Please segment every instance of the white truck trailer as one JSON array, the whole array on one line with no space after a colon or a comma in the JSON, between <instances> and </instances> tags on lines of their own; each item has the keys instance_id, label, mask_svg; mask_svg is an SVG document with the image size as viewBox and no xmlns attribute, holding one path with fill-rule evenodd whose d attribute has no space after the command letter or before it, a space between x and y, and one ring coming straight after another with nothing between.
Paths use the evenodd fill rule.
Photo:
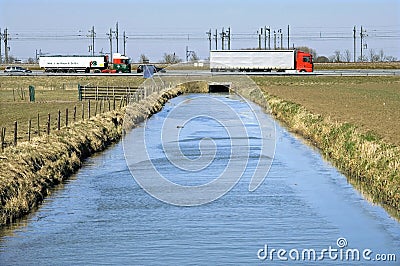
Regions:
<instances>
[{"instance_id":1,"label":"white truck trailer","mask_svg":"<svg viewBox=\"0 0 400 266\"><path fill-rule=\"evenodd\" d=\"M313 63L311 54L296 50L216 50L214 51L210 51L210 68L212 72L225 71L245 71L249 72L260 71L270 71L274 70L284 72L282 71L293 70L301 72L313 72Z\"/></svg>"},{"instance_id":2,"label":"white truck trailer","mask_svg":"<svg viewBox=\"0 0 400 266\"><path fill-rule=\"evenodd\" d=\"M69 56L58 55L54 56L41 56L39 59L39 66L45 70L45 72L84 72L88 73L91 71L100 72L103 70L108 68L108 56Z\"/></svg>"}]
</instances>

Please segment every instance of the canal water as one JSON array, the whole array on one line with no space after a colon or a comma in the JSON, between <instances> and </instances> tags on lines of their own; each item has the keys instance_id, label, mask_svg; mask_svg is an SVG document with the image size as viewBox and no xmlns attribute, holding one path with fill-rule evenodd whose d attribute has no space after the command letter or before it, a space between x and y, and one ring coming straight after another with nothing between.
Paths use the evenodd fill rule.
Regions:
<instances>
[{"instance_id":1,"label":"canal water","mask_svg":"<svg viewBox=\"0 0 400 266\"><path fill-rule=\"evenodd\" d=\"M322 158L319 153L278 125L275 132L276 144L275 156L266 178L254 191L249 191L249 184L257 166L257 161L263 156L257 129L254 125L253 111L267 118L257 106L251 105L252 110L245 111L250 106L235 95L219 94L207 95L189 94L170 100L162 111L149 119L146 124L128 133L124 141L132 141L129 149L120 142L102 153L87 159L81 169L57 191L47 198L39 210L26 219L3 230L0 239L0 265L85 265L89 264L166 265L328 265L400 265L400 224L389 216L382 208L367 201L347 183L346 178ZM233 128L226 130L226 121L205 116L196 117L201 108L213 109L213 104L224 103L236 109L246 128L246 141L238 144L248 143L248 148L241 148L244 152L232 167L246 156L250 158L242 176L227 193L205 204L188 207L167 203L169 198L157 199L158 195L150 195L147 188L138 185L138 174L154 174L132 154L138 138L146 136L149 160L155 165L159 174L177 184L186 187L210 184L229 161L222 159L234 155L235 142L230 139L237 125L229 124ZM186 123L179 120L171 128L179 129L179 145L164 147L159 140L161 121L180 104L187 106L183 115L195 117ZM189 159L188 163L203 165L198 169L187 171L173 157L181 152ZM210 105L195 104L208 96ZM397 260L390 263L380 263L378 259L395 260L391 254L395 255ZM162 153L169 149L171 153L163 158ZM131 154L126 161L124 151ZM214 160L209 160L207 154L214 156ZM142 171L131 170L136 167ZM173 147L181 150L174 152Z\"/></svg>"}]
</instances>

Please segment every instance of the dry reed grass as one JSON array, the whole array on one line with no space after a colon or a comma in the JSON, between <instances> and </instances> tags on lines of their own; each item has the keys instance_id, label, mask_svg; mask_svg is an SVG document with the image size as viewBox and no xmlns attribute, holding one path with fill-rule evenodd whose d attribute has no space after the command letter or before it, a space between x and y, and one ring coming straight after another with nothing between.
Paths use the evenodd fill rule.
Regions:
<instances>
[{"instance_id":1,"label":"dry reed grass","mask_svg":"<svg viewBox=\"0 0 400 266\"><path fill-rule=\"evenodd\" d=\"M77 122L69 127L66 127L47 136L37 137L30 142L24 142L15 147L8 147L0 156L0 199L1 203L0 214L0 226L12 222L28 213L40 203L51 191L54 186L61 183L80 167L83 159L98 151L104 150L107 146L120 138L123 131L123 124L127 125L126 130L134 126L161 109L164 103L169 99L181 93L180 87L169 90L165 90L159 93L154 93L140 102L129 106L121 110L107 112L87 120Z\"/></svg>"},{"instance_id":2,"label":"dry reed grass","mask_svg":"<svg viewBox=\"0 0 400 266\"><path fill-rule=\"evenodd\" d=\"M264 93L272 113L278 119L283 122L293 131L301 135L310 141L321 150L324 156L330 160L339 169L345 173L351 183L363 193L368 198L375 202L380 204L385 207L396 217L400 217L400 151L399 147L388 144L368 132L362 132L355 126L351 124L334 121L330 118L310 113L307 109L298 104L286 101L274 96Z\"/></svg>"}]
</instances>

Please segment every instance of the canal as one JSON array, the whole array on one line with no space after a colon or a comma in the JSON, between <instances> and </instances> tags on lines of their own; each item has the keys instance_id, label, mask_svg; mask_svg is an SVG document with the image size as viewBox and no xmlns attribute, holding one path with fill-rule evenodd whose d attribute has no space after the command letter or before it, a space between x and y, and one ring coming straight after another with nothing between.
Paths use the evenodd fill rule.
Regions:
<instances>
[{"instance_id":1,"label":"canal","mask_svg":"<svg viewBox=\"0 0 400 266\"><path fill-rule=\"evenodd\" d=\"M256 117L260 121L271 121L258 106L247 103L237 96L226 94L186 94L170 100L162 111L154 115L144 124L128 133L124 139L102 153L87 159L82 168L59 189L46 199L41 207L27 218L4 229L0 237L0 265L85 265L89 264L168 265L304 265L380 265L379 260L392 260L391 265L399 265L400 225L381 208L365 200L334 167L324 160L318 152L280 126L258 127ZM221 109L217 118L207 115L197 115L205 110L217 110L228 105L240 119L240 124ZM159 188L163 178L178 186L184 190ZM268 174L264 181L255 175L259 167ZM205 187L217 192L211 193L189 189ZM255 186L249 192L249 184L257 178ZM269 154L275 146L274 160ZM174 112L178 105L184 111ZM267 153L261 148L267 146ZM267 140L273 135L274 141Z\"/></svg>"}]
</instances>

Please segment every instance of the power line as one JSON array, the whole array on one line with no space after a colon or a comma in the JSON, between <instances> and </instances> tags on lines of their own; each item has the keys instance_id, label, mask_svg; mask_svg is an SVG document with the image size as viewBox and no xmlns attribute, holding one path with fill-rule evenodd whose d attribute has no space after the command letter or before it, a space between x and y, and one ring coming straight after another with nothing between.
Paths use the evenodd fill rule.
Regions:
<instances>
[{"instance_id":1,"label":"power line","mask_svg":"<svg viewBox=\"0 0 400 266\"><path fill-rule=\"evenodd\" d=\"M137 41L146 41L179 42L188 40L208 43L209 49L212 49L212 41L215 40L215 49L218 49L218 37L221 41L221 49L231 49L231 42L245 43L243 41L253 41L258 40L258 47L261 48L263 39L263 48L267 49L267 37L268 39L268 48L271 49L271 37L274 37L274 47L283 48L283 43L284 33L282 29L278 30L274 30L270 27L266 26L254 32L250 31L240 31L232 33L230 27L226 31L224 27L221 31L215 30L215 34L210 30L204 36L204 32L193 32L189 33L180 31L174 32L146 32L124 31L124 55L126 52L126 43L128 38ZM400 39L400 29L399 25L390 25L386 26L368 27L368 35L356 32L353 27L298 27L288 26L287 38L288 48L290 47L290 42L295 43L302 43L307 42L318 43L331 42L333 46L337 43L344 41L355 41L358 35L362 40L362 49L365 49L366 41L370 44L377 41L386 40L387 45ZM81 31L71 31L66 29L34 30L23 30L10 33L8 29L4 29L4 34L0 33L0 44L3 40L4 46L5 60L8 60L10 39L12 44L20 42L47 42L52 41L73 42L85 40L89 39L91 44L89 50L93 55L95 52L95 41L101 42L110 41L110 54L112 54L113 38L117 43L117 52L119 49L119 26L117 21L115 30L102 34L96 33L93 25L88 35ZM0 49L0 63L2 61ZM270 35L273 30L274 36ZM397 49L394 45L392 49ZM355 46L353 42L353 51ZM356 57L355 51L353 56Z\"/></svg>"}]
</instances>

